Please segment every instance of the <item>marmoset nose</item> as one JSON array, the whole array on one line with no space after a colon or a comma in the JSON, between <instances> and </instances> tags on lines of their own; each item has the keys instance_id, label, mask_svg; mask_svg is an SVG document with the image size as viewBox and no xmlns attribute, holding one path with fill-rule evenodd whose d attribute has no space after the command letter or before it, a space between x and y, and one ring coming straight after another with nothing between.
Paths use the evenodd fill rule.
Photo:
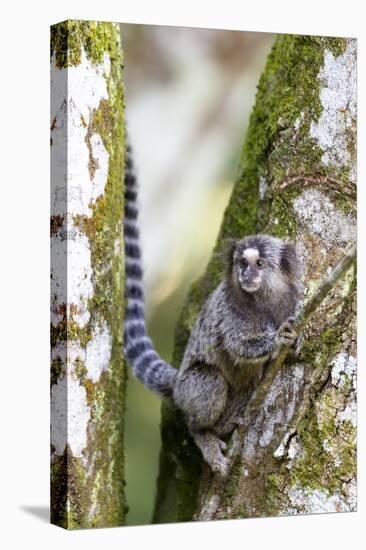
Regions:
<instances>
[{"instance_id":1,"label":"marmoset nose","mask_svg":"<svg viewBox=\"0 0 366 550\"><path fill-rule=\"evenodd\" d=\"M246 281L252 283L256 283L260 282L260 277L258 276L258 272L254 266L250 265L249 265L245 273L245 277L244 277Z\"/></svg>"}]
</instances>

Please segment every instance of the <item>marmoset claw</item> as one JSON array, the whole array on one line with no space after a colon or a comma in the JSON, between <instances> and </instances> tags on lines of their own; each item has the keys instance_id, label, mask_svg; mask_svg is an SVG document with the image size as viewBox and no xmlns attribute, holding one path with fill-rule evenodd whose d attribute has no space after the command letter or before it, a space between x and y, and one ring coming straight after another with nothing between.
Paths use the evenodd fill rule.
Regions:
<instances>
[{"instance_id":1,"label":"marmoset claw","mask_svg":"<svg viewBox=\"0 0 366 550\"><path fill-rule=\"evenodd\" d=\"M225 476L228 474L229 468L229 459L227 458L220 452L221 453L217 453L211 465L211 467L214 472L218 472L220 475Z\"/></svg>"},{"instance_id":2,"label":"marmoset claw","mask_svg":"<svg viewBox=\"0 0 366 550\"><path fill-rule=\"evenodd\" d=\"M290 347L294 346L296 342L298 336L295 330L293 330L293 324L294 323L289 320L288 320L281 325L278 332L278 336L280 343Z\"/></svg>"}]
</instances>

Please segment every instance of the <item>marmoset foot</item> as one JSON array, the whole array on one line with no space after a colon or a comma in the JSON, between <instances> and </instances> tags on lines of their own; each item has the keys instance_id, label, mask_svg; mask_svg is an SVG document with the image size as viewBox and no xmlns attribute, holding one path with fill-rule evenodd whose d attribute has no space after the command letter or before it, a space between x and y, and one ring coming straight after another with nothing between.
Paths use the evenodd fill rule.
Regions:
<instances>
[{"instance_id":1,"label":"marmoset foot","mask_svg":"<svg viewBox=\"0 0 366 550\"><path fill-rule=\"evenodd\" d=\"M227 447L225 442L221 440L213 434L209 432L195 432L193 435L196 443L199 447L205 460L209 465L213 472L217 472L224 476L228 474L230 460L221 452Z\"/></svg>"}]
</instances>

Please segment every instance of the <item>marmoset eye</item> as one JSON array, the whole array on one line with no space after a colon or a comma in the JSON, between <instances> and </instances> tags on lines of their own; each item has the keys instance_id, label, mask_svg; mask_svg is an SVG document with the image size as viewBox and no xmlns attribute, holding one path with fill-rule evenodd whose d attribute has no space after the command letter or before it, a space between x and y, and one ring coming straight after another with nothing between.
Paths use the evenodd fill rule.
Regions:
<instances>
[{"instance_id":1,"label":"marmoset eye","mask_svg":"<svg viewBox=\"0 0 366 550\"><path fill-rule=\"evenodd\" d=\"M245 259L241 259L240 263L243 268L247 268L248 266L248 261Z\"/></svg>"},{"instance_id":2,"label":"marmoset eye","mask_svg":"<svg viewBox=\"0 0 366 550\"><path fill-rule=\"evenodd\" d=\"M264 266L264 262L262 260L258 259L256 263L257 266L261 268L262 267Z\"/></svg>"}]
</instances>

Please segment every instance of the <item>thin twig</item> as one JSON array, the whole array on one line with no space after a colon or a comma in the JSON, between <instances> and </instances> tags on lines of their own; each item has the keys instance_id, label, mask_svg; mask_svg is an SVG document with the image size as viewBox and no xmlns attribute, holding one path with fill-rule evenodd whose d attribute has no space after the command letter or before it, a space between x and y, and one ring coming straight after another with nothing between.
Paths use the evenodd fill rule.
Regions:
<instances>
[{"instance_id":1,"label":"thin twig","mask_svg":"<svg viewBox=\"0 0 366 550\"><path fill-rule=\"evenodd\" d=\"M356 190L352 186L348 184L344 181L335 179L328 176L320 175L321 174L316 175L298 174L286 178L279 184L274 185L273 190L280 189L282 190L288 187L296 186L301 184L301 188L317 185L326 185L327 189L331 188L334 191L341 194L347 193L346 194L351 197L356 197Z\"/></svg>"},{"instance_id":2,"label":"thin twig","mask_svg":"<svg viewBox=\"0 0 366 550\"><path fill-rule=\"evenodd\" d=\"M288 347L282 345L274 361L270 363L266 370L265 374L245 409L241 425L237 427L233 433L227 455L230 462L229 474L224 477L217 473L214 474L200 511L197 515L197 520L203 521L214 519L220 504L222 495L232 467L236 459L241 453L244 437L252 423L254 416L260 408L269 391L275 377L284 363L290 351ZM343 258L331 272L327 278L321 283L302 311L294 322L294 329L299 334L311 319L320 305L339 280L347 271L356 259L357 250L356 245L353 245Z\"/></svg>"}]
</instances>

